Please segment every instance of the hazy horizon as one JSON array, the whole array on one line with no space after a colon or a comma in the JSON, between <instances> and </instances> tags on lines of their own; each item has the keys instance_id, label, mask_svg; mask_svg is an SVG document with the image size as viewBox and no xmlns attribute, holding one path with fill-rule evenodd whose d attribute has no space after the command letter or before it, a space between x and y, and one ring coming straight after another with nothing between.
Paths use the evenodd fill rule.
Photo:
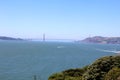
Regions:
<instances>
[{"instance_id":1,"label":"hazy horizon","mask_svg":"<svg viewBox=\"0 0 120 80\"><path fill-rule=\"evenodd\" d=\"M42 39L42 35L45 34L47 39L64 39L81 40L87 37L92 36L118 37L120 33L119 34L120 26L120 5L120 1L118 0L72 0L1 0L0 3L0 12L1 10L0 17L0 36L6 36L13 37L38 39Z\"/></svg>"},{"instance_id":2,"label":"hazy horizon","mask_svg":"<svg viewBox=\"0 0 120 80\"><path fill-rule=\"evenodd\" d=\"M90 38L94 37L120 37L120 36L101 36L97 35L95 36L89 36L82 39L70 39L58 38L59 39L53 38L49 38L45 37L45 41L61 41L65 42L63 41L70 42L68 41L72 42L70 41L76 41L83 40L87 38L88 38L92 37ZM0 34L0 37L7 37L14 38L18 38L26 40L37 41L43 41L43 36L42 36L38 38L32 38L28 37L30 38L26 37L22 38L23 37L15 36L17 37L9 36L1 36Z\"/></svg>"}]
</instances>

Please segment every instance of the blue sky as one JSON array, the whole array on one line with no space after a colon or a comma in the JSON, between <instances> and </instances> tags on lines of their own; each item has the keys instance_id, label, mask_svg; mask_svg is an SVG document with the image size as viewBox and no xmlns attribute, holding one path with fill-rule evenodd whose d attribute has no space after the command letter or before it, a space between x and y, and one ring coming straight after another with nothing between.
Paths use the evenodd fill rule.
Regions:
<instances>
[{"instance_id":1,"label":"blue sky","mask_svg":"<svg viewBox=\"0 0 120 80\"><path fill-rule=\"evenodd\" d=\"M77 40L85 38L89 36L120 36L120 0L0 0L0 35L3 36L7 36L25 38L37 38L39 39L43 37L41 36L45 33L47 38L50 39L73 39Z\"/></svg>"}]
</instances>

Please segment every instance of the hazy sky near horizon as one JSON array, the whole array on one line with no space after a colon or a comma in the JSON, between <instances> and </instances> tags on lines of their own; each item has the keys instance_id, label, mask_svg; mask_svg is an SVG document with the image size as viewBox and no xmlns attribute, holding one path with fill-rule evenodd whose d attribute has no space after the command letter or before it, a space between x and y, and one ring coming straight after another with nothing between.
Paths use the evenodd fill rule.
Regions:
<instances>
[{"instance_id":1,"label":"hazy sky near horizon","mask_svg":"<svg viewBox=\"0 0 120 80\"><path fill-rule=\"evenodd\" d=\"M89 36L120 36L120 0L0 0L0 35L3 36L7 36L25 38L37 38L39 39L43 37L41 36L45 33L47 38L50 39L82 39Z\"/></svg>"}]
</instances>

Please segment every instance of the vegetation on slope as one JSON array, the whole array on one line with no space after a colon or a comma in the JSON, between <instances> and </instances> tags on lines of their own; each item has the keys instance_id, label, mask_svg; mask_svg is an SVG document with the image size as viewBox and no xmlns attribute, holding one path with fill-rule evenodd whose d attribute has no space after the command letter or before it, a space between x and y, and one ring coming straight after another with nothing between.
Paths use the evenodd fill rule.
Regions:
<instances>
[{"instance_id":1,"label":"vegetation on slope","mask_svg":"<svg viewBox=\"0 0 120 80\"><path fill-rule=\"evenodd\" d=\"M103 80L120 80L120 68L116 67L113 68L105 75L105 79Z\"/></svg>"},{"instance_id":2,"label":"vegetation on slope","mask_svg":"<svg viewBox=\"0 0 120 80\"><path fill-rule=\"evenodd\" d=\"M108 57L103 57L97 60L92 64L83 68L73 69L66 70L60 73L57 73L50 76L48 80L120 80L120 56L106 56Z\"/></svg>"}]
</instances>

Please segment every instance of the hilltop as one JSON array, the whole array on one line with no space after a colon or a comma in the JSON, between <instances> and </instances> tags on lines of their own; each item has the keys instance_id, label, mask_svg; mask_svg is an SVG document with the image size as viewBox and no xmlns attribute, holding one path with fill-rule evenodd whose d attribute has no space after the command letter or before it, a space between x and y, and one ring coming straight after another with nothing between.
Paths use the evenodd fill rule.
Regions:
<instances>
[{"instance_id":1,"label":"hilltop","mask_svg":"<svg viewBox=\"0 0 120 80\"><path fill-rule=\"evenodd\" d=\"M18 38L8 37L4 36L0 36L0 40L24 40L20 38Z\"/></svg>"},{"instance_id":2,"label":"hilltop","mask_svg":"<svg viewBox=\"0 0 120 80\"><path fill-rule=\"evenodd\" d=\"M99 36L95 36L93 37L89 37L83 40L82 41L82 42L95 43L108 44L120 44L120 37L105 37Z\"/></svg>"}]
</instances>

